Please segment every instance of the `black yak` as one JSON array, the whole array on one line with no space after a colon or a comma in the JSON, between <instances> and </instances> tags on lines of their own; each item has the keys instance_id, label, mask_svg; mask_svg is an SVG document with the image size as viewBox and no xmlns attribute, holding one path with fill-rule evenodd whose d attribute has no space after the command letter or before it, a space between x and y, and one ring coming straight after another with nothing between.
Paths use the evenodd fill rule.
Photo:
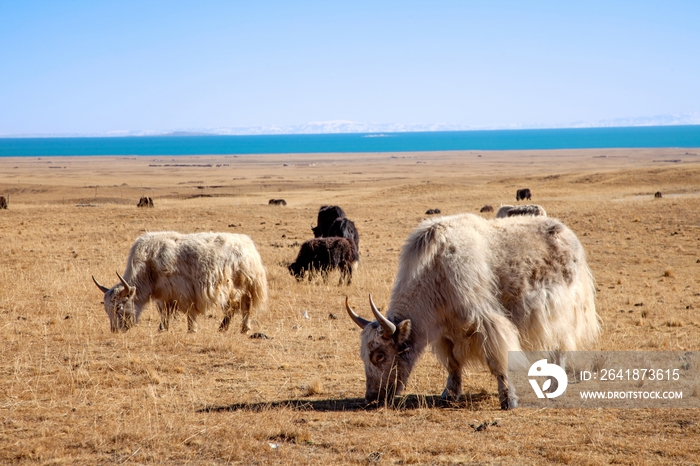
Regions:
<instances>
[{"instance_id":1,"label":"black yak","mask_svg":"<svg viewBox=\"0 0 700 466\"><path fill-rule=\"evenodd\" d=\"M328 272L335 269L340 271L339 285L345 281L348 286L351 282L353 269L357 266L358 260L357 250L352 240L339 237L332 237L328 238L317 238L309 240L302 244L296 260L288 266L288 270L300 282L308 272L310 281L316 272L320 273L326 282Z\"/></svg>"}]
</instances>

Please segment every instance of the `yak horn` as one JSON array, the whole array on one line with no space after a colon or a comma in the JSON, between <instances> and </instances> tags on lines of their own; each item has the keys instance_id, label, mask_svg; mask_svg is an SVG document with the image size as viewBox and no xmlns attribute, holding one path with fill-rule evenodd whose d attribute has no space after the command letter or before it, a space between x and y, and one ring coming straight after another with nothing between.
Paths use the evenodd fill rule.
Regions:
<instances>
[{"instance_id":1,"label":"yak horn","mask_svg":"<svg viewBox=\"0 0 700 466\"><path fill-rule=\"evenodd\" d=\"M384 336L388 338L392 336L395 332L396 328L395 324L394 324L381 314L381 313L376 307L373 302L372 298L371 293L369 295L370 305L373 313L378 322L384 330Z\"/></svg>"},{"instance_id":2,"label":"yak horn","mask_svg":"<svg viewBox=\"0 0 700 466\"><path fill-rule=\"evenodd\" d=\"M120 272L116 272L117 275L124 286L125 290L129 293L131 292L132 288L133 287L129 285L119 273Z\"/></svg>"},{"instance_id":3,"label":"yak horn","mask_svg":"<svg viewBox=\"0 0 700 466\"><path fill-rule=\"evenodd\" d=\"M370 324L370 321L368 321L357 315L352 309L349 305L348 301L348 297L346 295L346 299L345 303L346 309L350 317L359 327L363 329L368 325Z\"/></svg>"},{"instance_id":4,"label":"yak horn","mask_svg":"<svg viewBox=\"0 0 700 466\"><path fill-rule=\"evenodd\" d=\"M110 290L106 287L102 285L96 280L94 276L92 276L92 278L97 287L104 293L105 293Z\"/></svg>"}]
</instances>

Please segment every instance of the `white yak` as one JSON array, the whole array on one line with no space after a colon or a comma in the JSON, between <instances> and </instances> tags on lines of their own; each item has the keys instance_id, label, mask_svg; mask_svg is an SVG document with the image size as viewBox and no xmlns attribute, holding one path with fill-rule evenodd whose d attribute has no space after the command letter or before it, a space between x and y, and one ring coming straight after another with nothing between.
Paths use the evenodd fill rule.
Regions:
<instances>
[{"instance_id":1,"label":"white yak","mask_svg":"<svg viewBox=\"0 0 700 466\"><path fill-rule=\"evenodd\" d=\"M582 245L572 231L556 219L530 216L488 220L470 213L426 220L412 232L401 252L398 271L385 318L377 309L370 296L370 305L376 320L370 322L356 315L346 300L346 309L350 316L361 328L361 357L365 365L367 402L382 401L390 403L405 387L415 364L428 345L432 345L433 350L449 373L442 397L453 400L462 395L462 371L467 366L483 362L497 379L501 409L517 407L517 397L507 378L508 351L533 350L570 351L581 349L595 342L600 332L599 319L595 307L595 288Z\"/></svg>"},{"instance_id":2,"label":"white yak","mask_svg":"<svg viewBox=\"0 0 700 466\"><path fill-rule=\"evenodd\" d=\"M104 294L104 308L110 320L111 332L125 331L138 322L140 314L149 300L154 300L161 318L160 330L167 330L173 313L179 311L187 315L188 331L196 331L196 317L211 307L221 308L224 316L219 329L225 331L228 327L232 316L240 310L242 317L241 333L246 333L250 329L249 322L251 311L261 308L267 300L267 284L266 273L259 254L252 240L247 235L224 233L203 233L185 234L170 231L147 233L137 238L130 251L124 275L117 274L121 283L109 288L102 285L93 277L93 281Z\"/></svg>"}]
</instances>

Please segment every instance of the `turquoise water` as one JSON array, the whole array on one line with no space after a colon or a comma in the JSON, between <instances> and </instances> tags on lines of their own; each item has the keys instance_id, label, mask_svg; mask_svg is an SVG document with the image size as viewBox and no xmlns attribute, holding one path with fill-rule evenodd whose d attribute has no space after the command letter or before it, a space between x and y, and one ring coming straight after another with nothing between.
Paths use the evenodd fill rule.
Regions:
<instances>
[{"instance_id":1,"label":"turquoise water","mask_svg":"<svg viewBox=\"0 0 700 466\"><path fill-rule=\"evenodd\" d=\"M373 134L325 134L230 136L157 136L129 137L65 138L0 138L0 156L134 155L256 154L287 153L323 153L388 152L466 150L522 150L555 149L612 148L662 148L666 147L695 148L700 147L700 125L686 126L631 127L601 128L434 132L416 132Z\"/></svg>"}]
</instances>

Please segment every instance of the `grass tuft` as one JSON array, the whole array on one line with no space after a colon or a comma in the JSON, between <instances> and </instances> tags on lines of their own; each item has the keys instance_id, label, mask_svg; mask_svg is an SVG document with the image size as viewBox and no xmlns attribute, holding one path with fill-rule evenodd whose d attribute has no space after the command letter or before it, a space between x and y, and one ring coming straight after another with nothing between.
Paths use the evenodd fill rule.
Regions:
<instances>
[{"instance_id":1,"label":"grass tuft","mask_svg":"<svg viewBox=\"0 0 700 466\"><path fill-rule=\"evenodd\" d=\"M323 393L323 384L319 378L314 378L308 385L302 386L304 396L311 396L318 395Z\"/></svg>"}]
</instances>

